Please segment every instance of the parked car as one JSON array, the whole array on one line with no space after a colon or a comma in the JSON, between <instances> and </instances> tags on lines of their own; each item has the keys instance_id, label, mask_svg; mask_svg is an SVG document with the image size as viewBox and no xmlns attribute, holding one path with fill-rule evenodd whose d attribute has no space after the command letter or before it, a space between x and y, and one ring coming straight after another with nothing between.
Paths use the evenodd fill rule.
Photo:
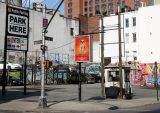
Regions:
<instances>
[{"instance_id":1,"label":"parked car","mask_svg":"<svg viewBox=\"0 0 160 113\"><path fill-rule=\"evenodd\" d=\"M95 83L100 83L101 81L101 76L100 76L97 74L90 74L91 76L95 78Z\"/></svg>"},{"instance_id":2,"label":"parked car","mask_svg":"<svg viewBox=\"0 0 160 113\"><path fill-rule=\"evenodd\" d=\"M9 79L9 84L12 86L20 86L24 85L23 81L20 79L15 78L11 77Z\"/></svg>"},{"instance_id":3,"label":"parked car","mask_svg":"<svg viewBox=\"0 0 160 113\"><path fill-rule=\"evenodd\" d=\"M89 83L95 83L95 79L92 75L88 74L85 74L86 81L87 85Z\"/></svg>"},{"instance_id":4,"label":"parked car","mask_svg":"<svg viewBox=\"0 0 160 113\"><path fill-rule=\"evenodd\" d=\"M6 62L6 69L22 69L22 65L18 64L19 63L14 63ZM0 61L0 69L3 69L4 62L2 61Z\"/></svg>"}]
</instances>

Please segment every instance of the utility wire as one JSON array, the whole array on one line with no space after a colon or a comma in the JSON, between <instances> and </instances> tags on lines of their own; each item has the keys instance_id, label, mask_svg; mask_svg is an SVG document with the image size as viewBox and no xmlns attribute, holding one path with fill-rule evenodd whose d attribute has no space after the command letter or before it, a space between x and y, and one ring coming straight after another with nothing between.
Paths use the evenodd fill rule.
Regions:
<instances>
[{"instance_id":1,"label":"utility wire","mask_svg":"<svg viewBox=\"0 0 160 113\"><path fill-rule=\"evenodd\" d=\"M47 51L58 49L64 47L73 43L75 41L71 41L71 42L65 44L55 48L51 49L50 49Z\"/></svg>"}]
</instances>

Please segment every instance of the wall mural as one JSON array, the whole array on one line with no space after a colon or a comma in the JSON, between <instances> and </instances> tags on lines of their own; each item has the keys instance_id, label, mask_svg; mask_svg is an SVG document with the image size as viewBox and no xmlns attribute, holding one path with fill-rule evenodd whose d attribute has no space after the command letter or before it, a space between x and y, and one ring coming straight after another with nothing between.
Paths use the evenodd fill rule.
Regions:
<instances>
[{"instance_id":1,"label":"wall mural","mask_svg":"<svg viewBox=\"0 0 160 113\"><path fill-rule=\"evenodd\" d=\"M153 63L144 64L146 63L142 64L140 64L140 70L135 73L135 71L132 71L131 74L131 81L133 85L145 85L150 87L154 87L155 86L156 78L156 71L155 64ZM157 73L158 83L160 86L160 64L157 64Z\"/></svg>"}]
</instances>

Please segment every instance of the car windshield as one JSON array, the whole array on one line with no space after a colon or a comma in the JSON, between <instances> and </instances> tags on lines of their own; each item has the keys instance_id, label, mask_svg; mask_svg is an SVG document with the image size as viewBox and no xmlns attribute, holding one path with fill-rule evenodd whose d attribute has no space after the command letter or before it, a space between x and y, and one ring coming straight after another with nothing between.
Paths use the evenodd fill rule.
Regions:
<instances>
[{"instance_id":1,"label":"car windshield","mask_svg":"<svg viewBox=\"0 0 160 113\"><path fill-rule=\"evenodd\" d=\"M5 62L1 61L0 60L0 64L3 64Z\"/></svg>"}]
</instances>

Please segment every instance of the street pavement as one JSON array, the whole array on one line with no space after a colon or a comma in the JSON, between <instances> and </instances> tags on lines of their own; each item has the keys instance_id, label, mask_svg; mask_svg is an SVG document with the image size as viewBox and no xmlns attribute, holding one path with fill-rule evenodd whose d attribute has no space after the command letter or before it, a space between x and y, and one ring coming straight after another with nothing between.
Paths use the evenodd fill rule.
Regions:
<instances>
[{"instance_id":1,"label":"street pavement","mask_svg":"<svg viewBox=\"0 0 160 113\"><path fill-rule=\"evenodd\" d=\"M14 111L18 112L22 112L25 113L25 112L29 113L40 112L45 112L50 113L52 112L57 113L64 112L62 113L67 113L71 111L76 111L78 112L83 111L87 113L87 112L92 111L96 112L101 111L119 109L123 109L137 107L142 106L151 105L159 103L155 97L154 97L134 98L130 100L122 99L104 99L100 97L97 97L97 99L93 99L83 100L80 102L76 99L65 100L61 101L52 101L48 100L48 97L46 96L48 102L47 103L47 107L45 108L40 108L38 105L38 99L34 99L38 97L38 96L39 95L33 94L34 96L36 95L37 97L35 97L32 99L22 95L22 93L20 97L19 98L19 94L15 93L15 95L8 96L4 97L0 96L0 111L6 112L9 111L15 112ZM31 94L35 92L40 92L38 87L35 88L35 86L34 86L34 90L31 90ZM17 99L12 97L16 97L17 95ZM16 92L16 88L14 91ZM49 99L51 98L50 96ZM32 85L31 87L33 87Z\"/></svg>"}]
</instances>

